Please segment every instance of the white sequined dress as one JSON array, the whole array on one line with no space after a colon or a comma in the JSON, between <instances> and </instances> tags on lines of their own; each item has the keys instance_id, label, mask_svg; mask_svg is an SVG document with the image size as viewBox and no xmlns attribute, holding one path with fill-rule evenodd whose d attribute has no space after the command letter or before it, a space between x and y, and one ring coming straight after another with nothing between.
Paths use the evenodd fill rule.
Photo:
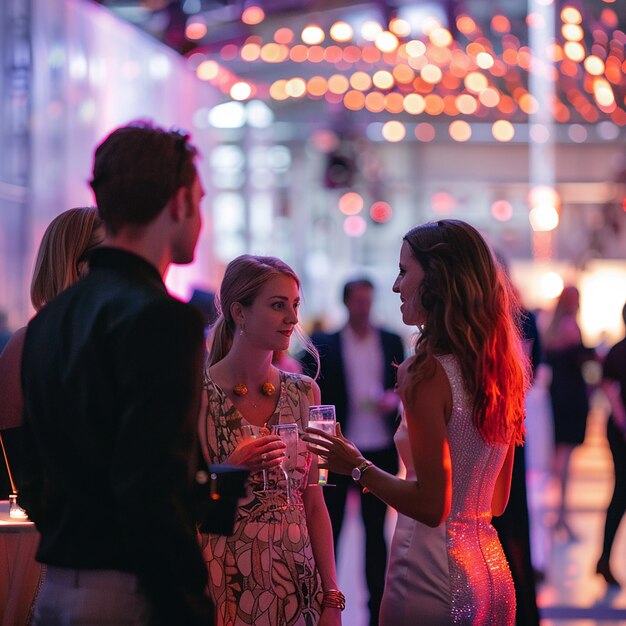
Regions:
<instances>
[{"instance_id":1,"label":"white sequined dress","mask_svg":"<svg viewBox=\"0 0 626 626\"><path fill-rule=\"evenodd\" d=\"M448 424L448 434L452 466L452 499L450 516L438 528L432 528L399 513L393 538L380 617L380 626L433 626L453 624L507 626L515 623L515 595L510 571L495 530L491 524L491 502L497 476L507 454L507 445L487 445L473 424L471 407L455 357L447 355L438 358L450 381L453 401L452 415ZM406 421L404 415L395 437L396 446L407 470L407 479L416 479L409 442Z\"/></svg>"}]
</instances>

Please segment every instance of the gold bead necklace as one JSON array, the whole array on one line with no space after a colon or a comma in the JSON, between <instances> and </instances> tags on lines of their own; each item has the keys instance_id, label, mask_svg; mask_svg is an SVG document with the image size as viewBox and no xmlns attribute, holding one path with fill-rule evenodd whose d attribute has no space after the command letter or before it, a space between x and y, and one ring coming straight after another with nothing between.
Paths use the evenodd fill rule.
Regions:
<instances>
[{"instance_id":1,"label":"gold bead necklace","mask_svg":"<svg viewBox=\"0 0 626 626\"><path fill-rule=\"evenodd\" d=\"M272 396L276 391L275 385L268 381L261 386L261 393L265 396ZM233 388L233 392L238 396L243 397L247 395L249 390L247 386L242 383L238 383Z\"/></svg>"}]
</instances>

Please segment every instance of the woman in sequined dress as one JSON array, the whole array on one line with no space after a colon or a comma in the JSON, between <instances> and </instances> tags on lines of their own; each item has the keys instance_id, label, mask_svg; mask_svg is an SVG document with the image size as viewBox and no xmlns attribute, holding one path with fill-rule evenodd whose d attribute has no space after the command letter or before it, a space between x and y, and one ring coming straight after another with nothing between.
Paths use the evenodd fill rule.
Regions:
<instances>
[{"instance_id":1,"label":"woman in sequined dress","mask_svg":"<svg viewBox=\"0 0 626 626\"><path fill-rule=\"evenodd\" d=\"M379 623L383 626L433 626L454 624L507 626L515 622L515 595L509 568L491 519L505 510L510 487L514 447L523 441L524 394L527 383L526 362L516 322L517 304L507 279L479 232L469 225L458 220L443 220L414 228L405 235L400 254L400 270L392 290L400 295L403 322L419 329L414 353L398 369L398 386L404 409L395 441L406 468L406 479L397 478L370 464L340 432L309 449L327 454L331 471L349 474L399 513L392 544ZM317 437L324 437L323 432L307 429Z\"/></svg>"},{"instance_id":2,"label":"woman in sequined dress","mask_svg":"<svg viewBox=\"0 0 626 626\"><path fill-rule=\"evenodd\" d=\"M288 450L279 437L271 433L271 426L296 423L300 432L307 426L309 404L319 404L320 396L318 385L307 376L283 372L272 365L273 352L286 350L298 322L299 280L291 268L277 258L243 255L228 264L220 291L220 315L213 331L213 340L205 380L204 407L201 413L200 434L205 456L209 463L239 465L251 470L248 496L240 501L232 536L202 535L201 542L209 573L209 591L216 608L216 624L226 626L340 626L342 602L337 587L331 525L320 487L308 485L317 481L317 462L302 442ZM291 503L287 496L287 483L280 463L287 456L297 460L288 472ZM261 427L253 439L246 432L250 426Z\"/></svg>"}]
</instances>

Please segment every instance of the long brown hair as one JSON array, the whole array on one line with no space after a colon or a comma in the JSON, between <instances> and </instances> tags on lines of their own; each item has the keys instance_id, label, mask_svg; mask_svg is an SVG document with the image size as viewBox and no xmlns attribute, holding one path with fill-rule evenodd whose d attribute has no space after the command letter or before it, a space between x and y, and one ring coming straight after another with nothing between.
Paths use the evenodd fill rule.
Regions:
<instances>
[{"instance_id":1,"label":"long brown hair","mask_svg":"<svg viewBox=\"0 0 626 626\"><path fill-rule=\"evenodd\" d=\"M231 305L237 302L246 307L251 306L262 289L272 278L282 275L293 278L299 290L301 285L298 276L290 266L280 259L269 256L259 256L244 254L231 261L227 266L216 301L218 316L211 334L211 344L208 362L209 367L224 358L231 348L236 325L231 313ZM314 357L319 367L319 358L316 348L296 324L294 331L306 350Z\"/></svg>"},{"instance_id":2,"label":"long brown hair","mask_svg":"<svg viewBox=\"0 0 626 626\"><path fill-rule=\"evenodd\" d=\"M38 250L31 285L31 300L34 308L38 310L62 291L77 281L79 277L79 266L91 249L102 243L104 236L103 224L95 207L80 207L67 210L55 217L48 226L44 234Z\"/></svg>"},{"instance_id":3,"label":"long brown hair","mask_svg":"<svg viewBox=\"0 0 626 626\"><path fill-rule=\"evenodd\" d=\"M490 443L507 443L512 437L518 445L523 441L524 398L529 378L528 359L524 353L519 329L520 307L509 280L484 240L475 228L459 220L441 220L413 228L403 237L425 272L419 295L427 318L415 345L416 357L409 370L410 376L407 392L432 373L426 366L436 354L454 354L458 359L467 390L473 402L474 422L484 440Z\"/></svg>"}]
</instances>

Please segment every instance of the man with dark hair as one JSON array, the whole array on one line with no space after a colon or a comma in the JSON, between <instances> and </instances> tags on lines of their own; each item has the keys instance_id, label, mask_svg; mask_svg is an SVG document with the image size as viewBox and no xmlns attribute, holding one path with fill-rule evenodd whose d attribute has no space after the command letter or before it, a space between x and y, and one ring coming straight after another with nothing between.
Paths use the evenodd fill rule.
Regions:
<instances>
[{"instance_id":1,"label":"man with dark hair","mask_svg":"<svg viewBox=\"0 0 626 626\"><path fill-rule=\"evenodd\" d=\"M348 313L347 324L339 331L331 334L315 333L311 338L320 353L320 373L318 381L323 404L335 404L337 418L344 434L362 450L365 457L386 471L395 474L398 470L398 460L393 438L397 423L398 398L394 390L396 379L396 365L404 361L404 349L400 336L372 324L370 317L375 287L368 278L359 278L346 283L343 290L343 301ZM366 534L365 560L366 578L369 594L370 625L376 625L383 591L387 558L384 525L387 506L371 494L361 493L361 512ZM328 482L337 486L323 490L332 523L335 544L337 547L343 522L348 491L352 486L359 487L351 478L337 474L331 474ZM315 364L304 354L302 360L306 373L315 375Z\"/></svg>"},{"instance_id":2,"label":"man with dark hair","mask_svg":"<svg viewBox=\"0 0 626 626\"><path fill-rule=\"evenodd\" d=\"M200 399L203 349L203 321L196 309L169 296L162 279L170 263L191 263L201 226L200 202L204 192L194 164L195 149L181 133L156 128L147 123L136 123L114 130L95 151L92 187L107 233L102 247L92 251L89 274L44 307L28 325L23 354L22 379L25 395L25 464L19 499L42 535L36 558L48 568L35 608L34 624L212 625L213 612L205 591L207 572L199 550L192 518L192 479L196 458L196 424Z\"/></svg>"}]
</instances>

